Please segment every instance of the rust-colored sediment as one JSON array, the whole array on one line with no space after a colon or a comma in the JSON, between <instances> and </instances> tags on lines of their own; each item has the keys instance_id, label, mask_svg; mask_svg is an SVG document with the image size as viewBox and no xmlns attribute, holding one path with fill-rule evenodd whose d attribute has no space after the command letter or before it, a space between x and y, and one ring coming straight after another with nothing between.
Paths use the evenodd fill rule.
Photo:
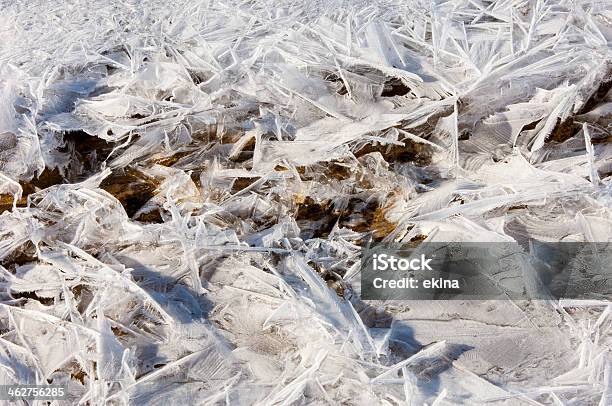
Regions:
<instances>
[{"instance_id":1,"label":"rust-colored sediment","mask_svg":"<svg viewBox=\"0 0 612 406\"><path fill-rule=\"evenodd\" d=\"M131 217L148 201L154 196L159 185L159 182L153 178L146 175L134 168L127 168L114 172L102 181L100 187L112 195L120 201L127 214Z\"/></svg>"}]
</instances>

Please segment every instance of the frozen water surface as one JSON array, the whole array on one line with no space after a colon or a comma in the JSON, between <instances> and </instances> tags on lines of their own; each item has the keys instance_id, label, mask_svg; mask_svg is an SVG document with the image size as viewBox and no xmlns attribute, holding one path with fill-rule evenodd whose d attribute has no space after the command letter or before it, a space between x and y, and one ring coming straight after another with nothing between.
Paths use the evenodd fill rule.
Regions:
<instances>
[{"instance_id":1,"label":"frozen water surface","mask_svg":"<svg viewBox=\"0 0 612 406\"><path fill-rule=\"evenodd\" d=\"M269 1L0 0L0 312L0 383L67 384L70 399L55 404L350 405L612 405L612 310L607 301L563 301L369 302L359 299L359 247L369 236L382 241L609 241L612 234L612 4L608 1L513 0Z\"/></svg>"}]
</instances>

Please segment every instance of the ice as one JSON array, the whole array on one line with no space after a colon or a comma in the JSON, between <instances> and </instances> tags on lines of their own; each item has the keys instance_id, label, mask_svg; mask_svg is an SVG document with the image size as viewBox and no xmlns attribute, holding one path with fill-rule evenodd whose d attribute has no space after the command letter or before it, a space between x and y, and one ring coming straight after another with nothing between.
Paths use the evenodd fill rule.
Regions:
<instances>
[{"instance_id":1,"label":"ice","mask_svg":"<svg viewBox=\"0 0 612 406\"><path fill-rule=\"evenodd\" d=\"M612 321L609 301L365 301L360 298L360 248L369 237L379 241L609 241L612 235L612 5L606 1L580 0L324 0L177 0L73 0L61 3L41 0L0 0L0 384L67 384L69 398L56 404L397 405L610 405Z\"/></svg>"}]
</instances>

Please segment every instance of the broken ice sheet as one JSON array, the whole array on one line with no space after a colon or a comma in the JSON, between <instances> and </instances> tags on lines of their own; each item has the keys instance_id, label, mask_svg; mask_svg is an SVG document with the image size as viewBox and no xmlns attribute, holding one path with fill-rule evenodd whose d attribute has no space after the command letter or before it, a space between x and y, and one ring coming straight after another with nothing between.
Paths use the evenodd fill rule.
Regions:
<instances>
[{"instance_id":1,"label":"broken ice sheet","mask_svg":"<svg viewBox=\"0 0 612 406\"><path fill-rule=\"evenodd\" d=\"M355 404L407 405L502 404L608 405L611 401L610 308L608 301L472 302L375 302L360 300L359 252L368 237L380 241L608 241L612 235L612 154L610 113L612 9L606 2L578 1L344 1L160 1L76 0L70 5L18 0L3 3L0 28L0 294L0 384L66 384L69 404Z\"/></svg>"}]
</instances>

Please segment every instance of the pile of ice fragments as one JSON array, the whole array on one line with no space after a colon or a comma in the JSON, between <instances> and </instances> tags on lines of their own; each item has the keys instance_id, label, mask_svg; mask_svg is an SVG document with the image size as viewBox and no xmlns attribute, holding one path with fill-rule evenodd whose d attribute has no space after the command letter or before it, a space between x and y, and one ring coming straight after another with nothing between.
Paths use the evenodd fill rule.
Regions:
<instances>
[{"instance_id":1,"label":"pile of ice fragments","mask_svg":"<svg viewBox=\"0 0 612 406\"><path fill-rule=\"evenodd\" d=\"M368 302L360 300L359 248L369 237L377 241L508 241L533 238L545 241L608 241L612 236L612 5L609 1L511 0L354 0L231 0L147 1L126 0L1 0L0 27L0 326L0 384L22 383L68 385L69 399L55 404L402 405L508 404L612 405L612 308L605 302L552 301Z\"/></svg>"}]
</instances>

